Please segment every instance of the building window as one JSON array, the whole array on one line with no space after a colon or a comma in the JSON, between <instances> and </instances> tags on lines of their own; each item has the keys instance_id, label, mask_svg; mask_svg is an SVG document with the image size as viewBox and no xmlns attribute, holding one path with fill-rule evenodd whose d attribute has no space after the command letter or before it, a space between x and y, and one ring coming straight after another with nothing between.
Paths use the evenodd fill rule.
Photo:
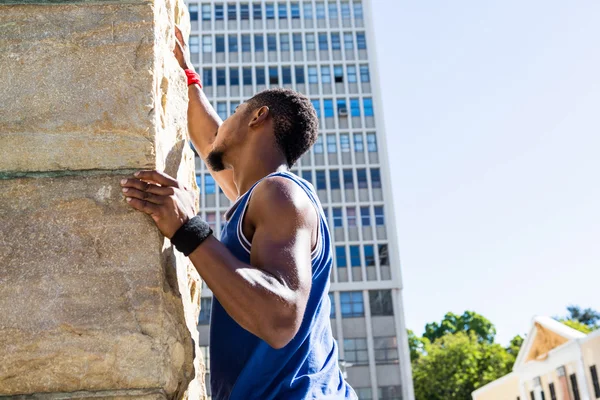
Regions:
<instances>
[{"instance_id":1,"label":"building window","mask_svg":"<svg viewBox=\"0 0 600 400\"><path fill-rule=\"evenodd\" d=\"M370 208L367 206L362 206L364 207L360 207L361 221L361 223L363 227L370 226L371 224L370 212Z\"/></svg>"},{"instance_id":2,"label":"building window","mask_svg":"<svg viewBox=\"0 0 600 400\"><path fill-rule=\"evenodd\" d=\"M304 19L308 20L312 20L313 18L313 14L312 3L310 2L305 2L303 5L303 7Z\"/></svg>"},{"instance_id":3,"label":"building window","mask_svg":"<svg viewBox=\"0 0 600 400\"><path fill-rule=\"evenodd\" d=\"M207 87L213 85L213 81L212 68L206 68L204 69L203 70L203 75L202 82L203 86Z\"/></svg>"},{"instance_id":4,"label":"building window","mask_svg":"<svg viewBox=\"0 0 600 400\"><path fill-rule=\"evenodd\" d=\"M285 84L290 84L292 83L291 68L292 67L282 67L282 83Z\"/></svg>"},{"instance_id":5,"label":"building window","mask_svg":"<svg viewBox=\"0 0 600 400\"><path fill-rule=\"evenodd\" d=\"M237 5L234 3L229 3L227 6L228 20L233 20L233 21L237 20Z\"/></svg>"},{"instance_id":6,"label":"building window","mask_svg":"<svg viewBox=\"0 0 600 400\"><path fill-rule=\"evenodd\" d=\"M283 51L289 51L290 49L290 39L288 34L280 34L280 50Z\"/></svg>"},{"instance_id":7,"label":"building window","mask_svg":"<svg viewBox=\"0 0 600 400\"><path fill-rule=\"evenodd\" d=\"M190 53L194 54L198 54L199 52L199 40L198 36L193 35L195 36L190 36Z\"/></svg>"},{"instance_id":8,"label":"building window","mask_svg":"<svg viewBox=\"0 0 600 400\"><path fill-rule=\"evenodd\" d=\"M284 2L279 2L278 5L278 16L280 20L283 19L287 19L287 4Z\"/></svg>"},{"instance_id":9,"label":"building window","mask_svg":"<svg viewBox=\"0 0 600 400\"><path fill-rule=\"evenodd\" d=\"M381 188L381 183L380 170L377 168L373 168L370 170L371 174L371 180L372 188Z\"/></svg>"},{"instance_id":10,"label":"building window","mask_svg":"<svg viewBox=\"0 0 600 400\"><path fill-rule=\"evenodd\" d=\"M378 247L379 258L380 266L388 266L389 264L388 245L386 244L379 244Z\"/></svg>"},{"instance_id":11,"label":"building window","mask_svg":"<svg viewBox=\"0 0 600 400\"><path fill-rule=\"evenodd\" d=\"M210 4L202 4L201 10L202 12L202 20L205 21L210 21L211 19L211 8Z\"/></svg>"},{"instance_id":12,"label":"building window","mask_svg":"<svg viewBox=\"0 0 600 400\"><path fill-rule=\"evenodd\" d=\"M373 290L369 291L370 307L372 317L373 316L389 316L394 315L393 308L392 298L391 294L391 290Z\"/></svg>"},{"instance_id":13,"label":"building window","mask_svg":"<svg viewBox=\"0 0 600 400\"><path fill-rule=\"evenodd\" d=\"M316 5L316 15L317 19L325 19L325 6L324 2L317 2Z\"/></svg>"},{"instance_id":14,"label":"building window","mask_svg":"<svg viewBox=\"0 0 600 400\"><path fill-rule=\"evenodd\" d=\"M219 53L224 53L225 51L225 39L224 35L216 35L215 38L215 42L216 52Z\"/></svg>"},{"instance_id":15,"label":"building window","mask_svg":"<svg viewBox=\"0 0 600 400\"><path fill-rule=\"evenodd\" d=\"M352 33L344 33L344 48L347 50L353 50L354 46L354 41Z\"/></svg>"},{"instance_id":16,"label":"building window","mask_svg":"<svg viewBox=\"0 0 600 400\"><path fill-rule=\"evenodd\" d=\"M224 20L224 6L221 4L215 4L215 20L219 21L220 20Z\"/></svg>"},{"instance_id":17,"label":"building window","mask_svg":"<svg viewBox=\"0 0 600 400\"><path fill-rule=\"evenodd\" d=\"M353 117L359 117L361 116L360 111L360 106L359 99L357 98L352 98L350 99L351 115Z\"/></svg>"},{"instance_id":18,"label":"building window","mask_svg":"<svg viewBox=\"0 0 600 400\"><path fill-rule=\"evenodd\" d=\"M329 19L333 20L337 20L338 18L338 14L337 5L335 2L331 1L328 3L328 7Z\"/></svg>"},{"instance_id":19,"label":"building window","mask_svg":"<svg viewBox=\"0 0 600 400\"><path fill-rule=\"evenodd\" d=\"M308 79L309 83L314 84L318 83L318 75L317 68L313 66L309 66L308 69Z\"/></svg>"},{"instance_id":20,"label":"building window","mask_svg":"<svg viewBox=\"0 0 600 400\"><path fill-rule=\"evenodd\" d=\"M323 51L327 51L328 49L328 42L327 33L320 33L318 34L319 50Z\"/></svg>"},{"instance_id":21,"label":"building window","mask_svg":"<svg viewBox=\"0 0 600 400\"><path fill-rule=\"evenodd\" d=\"M346 209L347 219L347 223L349 227L355 227L357 226L356 219L356 211L355 207L347 207Z\"/></svg>"},{"instance_id":22,"label":"building window","mask_svg":"<svg viewBox=\"0 0 600 400\"><path fill-rule=\"evenodd\" d=\"M310 33L307 33L306 36L306 49L309 51L313 50L313 52L316 48L315 42L315 38L314 34Z\"/></svg>"},{"instance_id":23,"label":"building window","mask_svg":"<svg viewBox=\"0 0 600 400\"><path fill-rule=\"evenodd\" d=\"M216 213L214 212L207 212L206 215L205 219L211 228L211 229L216 230Z\"/></svg>"},{"instance_id":24,"label":"building window","mask_svg":"<svg viewBox=\"0 0 600 400\"><path fill-rule=\"evenodd\" d=\"M244 67L242 71L243 84L246 85L252 85L252 69L249 67Z\"/></svg>"},{"instance_id":25,"label":"building window","mask_svg":"<svg viewBox=\"0 0 600 400\"><path fill-rule=\"evenodd\" d=\"M367 266L375 266L375 261L374 246L372 245L366 245L364 246L365 264Z\"/></svg>"},{"instance_id":26,"label":"building window","mask_svg":"<svg viewBox=\"0 0 600 400\"><path fill-rule=\"evenodd\" d=\"M363 295L361 291L351 291L347 292L340 292L340 300L342 316L343 318L364 317L364 310Z\"/></svg>"},{"instance_id":27,"label":"building window","mask_svg":"<svg viewBox=\"0 0 600 400\"><path fill-rule=\"evenodd\" d=\"M210 369L210 355L209 346L199 346L200 351L201 350L203 357L205 367L206 371L209 371Z\"/></svg>"},{"instance_id":28,"label":"building window","mask_svg":"<svg viewBox=\"0 0 600 400\"><path fill-rule=\"evenodd\" d=\"M347 266L347 261L345 247L343 246L336 246L336 264L338 268L348 267Z\"/></svg>"},{"instance_id":29,"label":"building window","mask_svg":"<svg viewBox=\"0 0 600 400\"><path fill-rule=\"evenodd\" d=\"M358 399L363 400L371 400L373 399L372 394L372 389L369 387L363 387L361 388L354 388L355 391L358 397ZM344 4L345 3L342 3L342 8Z\"/></svg>"},{"instance_id":30,"label":"building window","mask_svg":"<svg viewBox=\"0 0 600 400\"><path fill-rule=\"evenodd\" d=\"M368 133L367 136L367 147L369 152L377 152L377 143L376 134L374 133Z\"/></svg>"},{"instance_id":31,"label":"building window","mask_svg":"<svg viewBox=\"0 0 600 400\"><path fill-rule=\"evenodd\" d=\"M245 3L240 5L240 16L242 20L249 20L249 4Z\"/></svg>"},{"instance_id":32,"label":"building window","mask_svg":"<svg viewBox=\"0 0 600 400\"><path fill-rule=\"evenodd\" d=\"M226 102L218 102L217 105L216 109L217 113L222 120L225 120L227 117L227 107Z\"/></svg>"},{"instance_id":33,"label":"building window","mask_svg":"<svg viewBox=\"0 0 600 400\"><path fill-rule=\"evenodd\" d=\"M212 37L208 35L204 35L202 38L202 49L203 53L212 53ZM191 46L191 42L190 40L190 44Z\"/></svg>"},{"instance_id":34,"label":"building window","mask_svg":"<svg viewBox=\"0 0 600 400\"><path fill-rule=\"evenodd\" d=\"M592 379L593 386L594 388L595 398L600 398L600 385L597 370L596 365L594 365L590 367L590 371Z\"/></svg>"},{"instance_id":35,"label":"building window","mask_svg":"<svg viewBox=\"0 0 600 400\"><path fill-rule=\"evenodd\" d=\"M299 19L300 17L300 10L299 3L295 2L297 3L291 3L290 8L291 6L291 18L294 19Z\"/></svg>"},{"instance_id":36,"label":"building window","mask_svg":"<svg viewBox=\"0 0 600 400\"><path fill-rule=\"evenodd\" d=\"M324 107L324 115L326 118L330 118L334 116L333 101L330 99L326 99L323 101Z\"/></svg>"},{"instance_id":37,"label":"building window","mask_svg":"<svg viewBox=\"0 0 600 400\"><path fill-rule=\"evenodd\" d=\"M301 33L294 33L292 37L293 45L293 50L296 51L302 51L302 37Z\"/></svg>"},{"instance_id":38,"label":"building window","mask_svg":"<svg viewBox=\"0 0 600 400\"><path fill-rule=\"evenodd\" d=\"M385 225L384 210L383 206L376 206L374 207L375 217L375 221L377 226L381 226Z\"/></svg>"},{"instance_id":39,"label":"building window","mask_svg":"<svg viewBox=\"0 0 600 400\"><path fill-rule=\"evenodd\" d=\"M330 304L330 318L335 318L336 315L335 310L335 301L333 293L328 293Z\"/></svg>"},{"instance_id":40,"label":"building window","mask_svg":"<svg viewBox=\"0 0 600 400\"><path fill-rule=\"evenodd\" d=\"M275 13L274 4L272 3L266 3L266 18L269 19L275 19Z\"/></svg>"},{"instance_id":41,"label":"building window","mask_svg":"<svg viewBox=\"0 0 600 400\"><path fill-rule=\"evenodd\" d=\"M551 400L557 400L556 394L555 387L553 382L552 381L549 385L549 389L551 398Z\"/></svg>"},{"instance_id":42,"label":"building window","mask_svg":"<svg viewBox=\"0 0 600 400\"><path fill-rule=\"evenodd\" d=\"M321 75L322 83L331 83L331 76L330 67L328 66L322 66L321 69Z\"/></svg>"},{"instance_id":43,"label":"building window","mask_svg":"<svg viewBox=\"0 0 600 400\"><path fill-rule=\"evenodd\" d=\"M360 50L362 50L366 49L366 44L365 33L363 32L357 32L356 35L357 44L357 48Z\"/></svg>"},{"instance_id":44,"label":"building window","mask_svg":"<svg viewBox=\"0 0 600 400\"><path fill-rule=\"evenodd\" d=\"M201 325L208 325L210 322L212 299L211 297L203 297L205 298L201 298L201 305L198 324Z\"/></svg>"},{"instance_id":45,"label":"building window","mask_svg":"<svg viewBox=\"0 0 600 400\"><path fill-rule=\"evenodd\" d=\"M265 71L264 67L256 67L256 81L257 85L265 85L266 81Z\"/></svg>"},{"instance_id":46,"label":"building window","mask_svg":"<svg viewBox=\"0 0 600 400\"><path fill-rule=\"evenodd\" d=\"M197 185L199 190L199 193L202 193L202 183L201 176L199 175L197 175L195 176ZM191 143L190 144L191 146ZM193 146L192 147L193 149Z\"/></svg>"},{"instance_id":47,"label":"building window","mask_svg":"<svg viewBox=\"0 0 600 400\"><path fill-rule=\"evenodd\" d=\"M350 339L344 339L344 347L345 361L346 361L355 365L364 365L368 364L368 357L367 342L366 338L352 338ZM363 400L364 397L359 397L360 400Z\"/></svg>"},{"instance_id":48,"label":"building window","mask_svg":"<svg viewBox=\"0 0 600 400\"><path fill-rule=\"evenodd\" d=\"M253 19L257 20L261 20L262 18L262 4L260 3L253 3Z\"/></svg>"},{"instance_id":49,"label":"building window","mask_svg":"<svg viewBox=\"0 0 600 400\"><path fill-rule=\"evenodd\" d=\"M350 169L344 169L343 171L344 189L350 190L354 188L353 171Z\"/></svg>"},{"instance_id":50,"label":"building window","mask_svg":"<svg viewBox=\"0 0 600 400\"><path fill-rule=\"evenodd\" d=\"M264 38L262 34L256 34L254 35L254 39L255 51L258 52L263 52L264 50Z\"/></svg>"},{"instance_id":51,"label":"building window","mask_svg":"<svg viewBox=\"0 0 600 400\"><path fill-rule=\"evenodd\" d=\"M370 82L370 77L368 65L361 65L360 68L360 72L361 82Z\"/></svg>"},{"instance_id":52,"label":"building window","mask_svg":"<svg viewBox=\"0 0 600 400\"><path fill-rule=\"evenodd\" d=\"M267 50L270 51L277 51L277 39L275 34L267 34Z\"/></svg>"},{"instance_id":53,"label":"building window","mask_svg":"<svg viewBox=\"0 0 600 400\"><path fill-rule=\"evenodd\" d=\"M340 135L340 148L342 153L350 152L350 143L349 134L345 133L341 134Z\"/></svg>"},{"instance_id":54,"label":"building window","mask_svg":"<svg viewBox=\"0 0 600 400\"><path fill-rule=\"evenodd\" d=\"M360 2L355 2L353 3L354 9L354 15L355 19L363 19L363 12L362 3Z\"/></svg>"},{"instance_id":55,"label":"building window","mask_svg":"<svg viewBox=\"0 0 600 400\"><path fill-rule=\"evenodd\" d=\"M357 82L356 67L351 65L348 65L347 68L348 82L351 83L355 83Z\"/></svg>"},{"instance_id":56,"label":"building window","mask_svg":"<svg viewBox=\"0 0 600 400\"><path fill-rule=\"evenodd\" d=\"M333 217L334 227L341 227L343 226L343 222L342 209L338 207L335 207L331 210L333 210Z\"/></svg>"},{"instance_id":57,"label":"building window","mask_svg":"<svg viewBox=\"0 0 600 400\"><path fill-rule=\"evenodd\" d=\"M579 400L581 399L580 396L577 379L576 374L571 374L570 377L571 385L574 396L574 400Z\"/></svg>"},{"instance_id":58,"label":"building window","mask_svg":"<svg viewBox=\"0 0 600 400\"><path fill-rule=\"evenodd\" d=\"M190 4L188 8L190 16L190 21L198 21L198 5L196 4Z\"/></svg>"},{"instance_id":59,"label":"building window","mask_svg":"<svg viewBox=\"0 0 600 400\"><path fill-rule=\"evenodd\" d=\"M230 68L230 85L233 86L238 86L239 84L239 69L237 68Z\"/></svg>"},{"instance_id":60,"label":"building window","mask_svg":"<svg viewBox=\"0 0 600 400\"><path fill-rule=\"evenodd\" d=\"M337 151L337 143L336 139L335 134L328 134L327 137L327 149L328 153L336 153Z\"/></svg>"},{"instance_id":61,"label":"building window","mask_svg":"<svg viewBox=\"0 0 600 400\"><path fill-rule=\"evenodd\" d=\"M361 169L357 169L357 174L358 188L360 189L364 189L368 188L366 169L362 168Z\"/></svg>"},{"instance_id":62,"label":"building window","mask_svg":"<svg viewBox=\"0 0 600 400\"><path fill-rule=\"evenodd\" d=\"M304 170L306 171L302 171L302 178L310 183L312 183L312 171L308 170Z\"/></svg>"},{"instance_id":63,"label":"building window","mask_svg":"<svg viewBox=\"0 0 600 400\"><path fill-rule=\"evenodd\" d=\"M363 135L360 133L355 133L353 137L354 139L354 151L358 153L362 153L364 150Z\"/></svg>"},{"instance_id":64,"label":"building window","mask_svg":"<svg viewBox=\"0 0 600 400\"><path fill-rule=\"evenodd\" d=\"M378 398L381 400L402 400L401 386L385 386L381 387L378 387Z\"/></svg>"},{"instance_id":65,"label":"building window","mask_svg":"<svg viewBox=\"0 0 600 400\"><path fill-rule=\"evenodd\" d=\"M326 182L325 171L321 170L317 171L316 172L317 191L318 190L326 190ZM334 213L334 221L335 219L335 211Z\"/></svg>"},{"instance_id":66,"label":"building window","mask_svg":"<svg viewBox=\"0 0 600 400\"><path fill-rule=\"evenodd\" d=\"M341 43L340 34L338 33L331 33L331 42L332 50L340 50L341 48Z\"/></svg>"},{"instance_id":67,"label":"building window","mask_svg":"<svg viewBox=\"0 0 600 400\"><path fill-rule=\"evenodd\" d=\"M209 174L205 174L204 177L204 189L206 194L215 194L216 190L216 184L214 178ZM223 104L226 108L226 103L220 103L218 104ZM226 115L226 111L225 109L225 113ZM226 118L221 118L224 119Z\"/></svg>"},{"instance_id":68,"label":"building window","mask_svg":"<svg viewBox=\"0 0 600 400\"><path fill-rule=\"evenodd\" d=\"M351 245L350 247L349 245L350 251L350 256L351 266L354 267L360 267L361 263L360 250L358 245Z\"/></svg>"},{"instance_id":69,"label":"building window","mask_svg":"<svg viewBox=\"0 0 600 400\"><path fill-rule=\"evenodd\" d=\"M324 152L323 143L323 136L321 135L320 134L317 138L313 147L315 155L316 154L321 154ZM314 102L313 105L314 107ZM318 108L318 103L317 106Z\"/></svg>"},{"instance_id":70,"label":"building window","mask_svg":"<svg viewBox=\"0 0 600 400\"><path fill-rule=\"evenodd\" d=\"M251 52L251 36L247 34L245 34L241 36L241 40L242 52Z\"/></svg>"},{"instance_id":71,"label":"building window","mask_svg":"<svg viewBox=\"0 0 600 400\"><path fill-rule=\"evenodd\" d=\"M230 115L234 114L236 110L239 105L239 102L232 101L230 104Z\"/></svg>"},{"instance_id":72,"label":"building window","mask_svg":"<svg viewBox=\"0 0 600 400\"><path fill-rule=\"evenodd\" d=\"M329 172L330 178L330 186L331 190L339 190L340 188L340 181L339 170L335 169L331 169Z\"/></svg>"},{"instance_id":73,"label":"building window","mask_svg":"<svg viewBox=\"0 0 600 400\"><path fill-rule=\"evenodd\" d=\"M363 101L364 113L366 117L371 117L374 115L373 108L372 98L364 98Z\"/></svg>"},{"instance_id":74,"label":"building window","mask_svg":"<svg viewBox=\"0 0 600 400\"><path fill-rule=\"evenodd\" d=\"M397 341L396 336L387 336L385 337L373 337L374 341L375 359L376 363L383 364L398 363L399 360L398 353Z\"/></svg>"},{"instance_id":75,"label":"building window","mask_svg":"<svg viewBox=\"0 0 600 400\"><path fill-rule=\"evenodd\" d=\"M341 66L334 66L334 81L337 83L343 83L343 67Z\"/></svg>"},{"instance_id":76,"label":"building window","mask_svg":"<svg viewBox=\"0 0 600 400\"><path fill-rule=\"evenodd\" d=\"M317 117L319 118L321 117L320 102L319 100L311 100L311 102L316 112ZM310 81L310 66L309 68L309 83ZM315 152L317 152L316 150Z\"/></svg>"},{"instance_id":77,"label":"building window","mask_svg":"<svg viewBox=\"0 0 600 400\"><path fill-rule=\"evenodd\" d=\"M304 67L302 66L296 66L295 69L295 74L296 84L304 84L305 82L305 78Z\"/></svg>"},{"instance_id":78,"label":"building window","mask_svg":"<svg viewBox=\"0 0 600 400\"><path fill-rule=\"evenodd\" d=\"M272 85L278 85L279 83L278 72L278 68L276 67L269 67L269 83Z\"/></svg>"},{"instance_id":79,"label":"building window","mask_svg":"<svg viewBox=\"0 0 600 400\"><path fill-rule=\"evenodd\" d=\"M217 82L217 86L225 86L226 84L226 70L223 68L217 68L216 73L217 77L216 78Z\"/></svg>"}]
</instances>

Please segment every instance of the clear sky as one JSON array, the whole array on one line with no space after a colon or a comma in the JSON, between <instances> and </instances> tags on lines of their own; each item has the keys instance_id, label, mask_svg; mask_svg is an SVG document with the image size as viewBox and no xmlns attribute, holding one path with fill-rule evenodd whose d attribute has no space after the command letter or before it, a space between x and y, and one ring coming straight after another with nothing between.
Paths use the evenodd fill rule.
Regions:
<instances>
[{"instance_id":1,"label":"clear sky","mask_svg":"<svg viewBox=\"0 0 600 400\"><path fill-rule=\"evenodd\" d=\"M379 68L404 284L406 325L420 335L426 322L439 321L448 310L459 314L468 308L484 315L496 325L499 343L506 344L513 335L526 332L534 315L563 315L569 303L600 309L600 21L600 1L579 1L537 0L467 1L373 0Z\"/></svg>"}]
</instances>

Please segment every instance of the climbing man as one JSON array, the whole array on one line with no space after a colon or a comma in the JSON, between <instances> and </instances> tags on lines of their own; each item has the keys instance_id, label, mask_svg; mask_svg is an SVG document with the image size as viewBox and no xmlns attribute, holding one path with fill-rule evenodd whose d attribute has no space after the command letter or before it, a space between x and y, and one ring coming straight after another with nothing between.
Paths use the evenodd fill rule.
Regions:
<instances>
[{"instance_id":1,"label":"climbing man","mask_svg":"<svg viewBox=\"0 0 600 400\"><path fill-rule=\"evenodd\" d=\"M318 121L315 110L305 95L281 88L262 91L239 106L233 115L222 122L205 95L198 76L189 60L189 51L178 29L175 57L188 77L188 127L191 140L225 195L234 203L225 215L226 221L219 240L214 237L208 224L194 213L192 193L173 178L159 171L140 171L122 182L123 192L132 207L151 216L159 229L179 251L188 256L213 294L210 330L210 372L212 399L357 399L356 394L343 378L338 363L338 347L333 337L329 318L331 307L328 292L332 261L331 238L322 207L311 184L291 173L289 169L315 142L318 132Z\"/></svg>"}]
</instances>

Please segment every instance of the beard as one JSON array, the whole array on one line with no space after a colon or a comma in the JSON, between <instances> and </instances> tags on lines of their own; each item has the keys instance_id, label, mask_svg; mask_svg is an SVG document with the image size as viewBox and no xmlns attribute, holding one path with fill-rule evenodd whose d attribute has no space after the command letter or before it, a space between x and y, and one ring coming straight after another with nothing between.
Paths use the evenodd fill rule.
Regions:
<instances>
[{"instance_id":1,"label":"beard","mask_svg":"<svg viewBox=\"0 0 600 400\"><path fill-rule=\"evenodd\" d=\"M226 168L223 161L224 151L214 150L207 155L206 162L211 169L216 172L219 172L225 170Z\"/></svg>"}]
</instances>

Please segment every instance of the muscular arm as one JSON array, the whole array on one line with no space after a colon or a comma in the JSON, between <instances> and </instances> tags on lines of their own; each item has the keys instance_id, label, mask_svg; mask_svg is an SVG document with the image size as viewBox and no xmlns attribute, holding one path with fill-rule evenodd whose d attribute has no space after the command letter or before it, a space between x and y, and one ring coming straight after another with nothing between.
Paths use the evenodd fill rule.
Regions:
<instances>
[{"instance_id":1,"label":"muscular arm","mask_svg":"<svg viewBox=\"0 0 600 400\"><path fill-rule=\"evenodd\" d=\"M213 237L206 240L189 257L210 289L228 313L239 325L265 341L274 348L282 348L295 336L302 322L311 286L311 252L313 235L318 225L317 215L309 198L298 186L284 178L273 177L261 182L253 192L245 217L254 229L250 264L240 262L223 244Z\"/></svg>"}]
</instances>

